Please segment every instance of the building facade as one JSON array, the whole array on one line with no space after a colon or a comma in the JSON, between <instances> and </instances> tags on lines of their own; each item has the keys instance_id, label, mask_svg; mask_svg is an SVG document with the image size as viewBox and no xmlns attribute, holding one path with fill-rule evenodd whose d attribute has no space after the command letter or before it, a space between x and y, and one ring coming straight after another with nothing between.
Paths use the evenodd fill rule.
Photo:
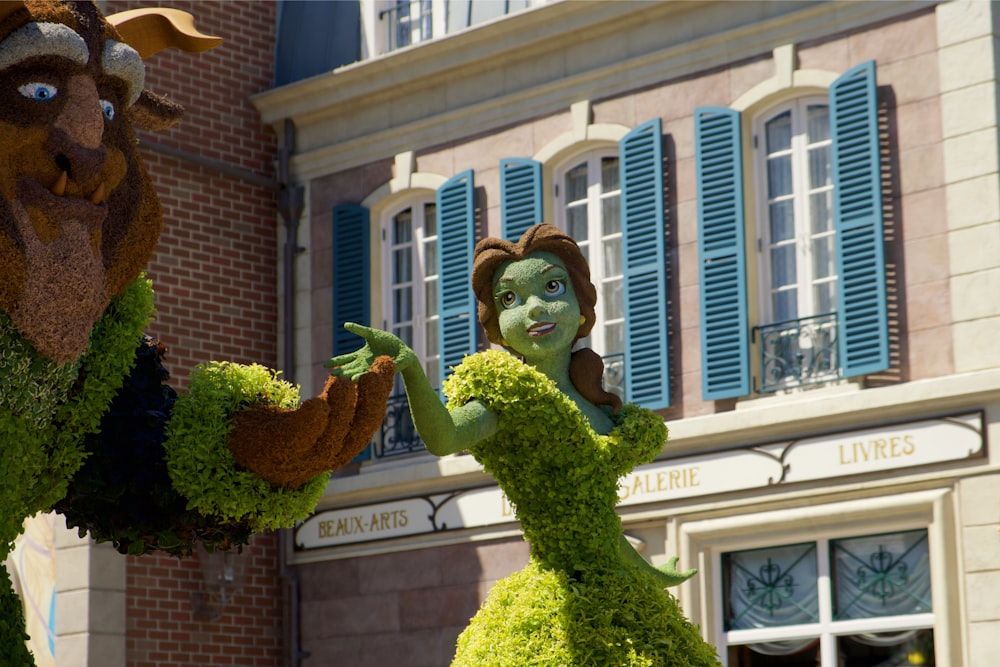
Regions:
<instances>
[{"instance_id":1,"label":"building facade","mask_svg":"<svg viewBox=\"0 0 1000 667\"><path fill-rule=\"evenodd\" d=\"M655 565L675 555L700 573L675 594L727 665L989 665L1000 661L1000 573L992 557L1000 544L1000 463L992 447L1000 430L1000 211L996 6L982 1L948 2L533 2L477 19L464 2L337 3L357 26L358 41L321 68L254 97L254 104L290 153L289 175L306 192L294 257L279 295L294 312L294 325L280 330L306 394L322 386L327 358L360 345L341 325L354 320L394 331L419 353L432 380L486 343L475 322L468 278L473 244L485 235L515 238L533 222L549 221L574 236L587 253L599 295L598 323L588 343L605 358L609 388L662 414L671 433L660 456L622 479L620 512L627 535ZM382 432L364 456L334 478L315 515L289 534L286 556L295 582L290 655L302 665L445 665L459 633L496 580L524 566L529 550L499 489L468 454L436 458L422 449L401 396L390 405ZM279 34L294 34L298 19L286 13Z\"/></svg>"}]
</instances>

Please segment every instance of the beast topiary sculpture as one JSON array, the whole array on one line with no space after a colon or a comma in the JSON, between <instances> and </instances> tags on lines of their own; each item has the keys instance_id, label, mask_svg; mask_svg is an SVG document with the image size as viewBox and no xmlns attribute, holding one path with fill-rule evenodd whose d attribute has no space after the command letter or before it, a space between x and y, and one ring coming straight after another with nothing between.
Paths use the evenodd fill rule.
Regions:
<instances>
[{"instance_id":1,"label":"beast topiary sculpture","mask_svg":"<svg viewBox=\"0 0 1000 667\"><path fill-rule=\"evenodd\" d=\"M71 525L132 555L158 551L184 556L199 542L211 550L244 544L253 532L287 525L311 512L333 469L352 459L379 425L395 371L391 359L379 359L361 382L332 378L322 394L299 405L297 390L264 367L215 362L193 371L189 391L179 396L166 385L162 346L142 335L153 310L153 289L142 273L157 243L161 224L160 205L137 151L133 126L154 130L172 126L182 115L178 106L144 88L144 58L165 48L205 51L222 40L198 33L189 14L170 9L141 9L104 18L94 2L0 1L0 564L26 517L56 507ZM24 643L20 605L0 565L0 665L31 665Z\"/></svg>"}]
</instances>

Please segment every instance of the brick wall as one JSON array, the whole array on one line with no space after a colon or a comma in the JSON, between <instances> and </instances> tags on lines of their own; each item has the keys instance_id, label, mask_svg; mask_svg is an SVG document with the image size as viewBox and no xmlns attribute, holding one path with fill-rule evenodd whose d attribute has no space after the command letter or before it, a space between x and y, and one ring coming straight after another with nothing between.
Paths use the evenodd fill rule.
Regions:
<instances>
[{"instance_id":1,"label":"brick wall","mask_svg":"<svg viewBox=\"0 0 1000 667\"><path fill-rule=\"evenodd\" d=\"M164 228L159 246L148 270L156 291L157 318L147 331L170 347L166 361L175 385L182 388L193 365L213 359L277 365L276 212L273 192L252 176L272 178L276 141L249 102L249 96L270 87L277 5L269 1L200 2L172 0L168 6L192 12L199 30L225 38L224 44L202 55L166 50L147 59L147 87L185 106L186 114L178 126L159 133L140 133L140 143L152 142L214 162L208 166L146 146L140 150L164 207ZM129 667L236 666L274 667L282 661L282 598L278 570L277 538L273 535L258 535L243 552L247 563L242 586L216 619L197 612L198 603L205 591L198 559L179 560L161 555L127 559L127 663ZM146 2L107 1L103 7L108 14L150 4ZM213 163L221 163L230 169L217 169Z\"/></svg>"},{"instance_id":2,"label":"brick wall","mask_svg":"<svg viewBox=\"0 0 1000 667\"><path fill-rule=\"evenodd\" d=\"M211 359L276 364L277 299L276 294L276 210L273 192L246 179L144 147L142 154L164 207L164 226L160 244L148 270L156 291L157 318L149 331L171 348L167 362L176 384L183 384L192 365ZM203 54L190 54L171 49L147 59L146 87L185 106L185 116L178 125L160 133L140 133L140 139L218 162L258 177L273 178L276 139L262 124L248 97L271 86L277 8L274 2L253 1L175 2L169 6L192 12L201 31L225 38L222 45ZM148 5L143 2L107 2L107 13Z\"/></svg>"}]
</instances>

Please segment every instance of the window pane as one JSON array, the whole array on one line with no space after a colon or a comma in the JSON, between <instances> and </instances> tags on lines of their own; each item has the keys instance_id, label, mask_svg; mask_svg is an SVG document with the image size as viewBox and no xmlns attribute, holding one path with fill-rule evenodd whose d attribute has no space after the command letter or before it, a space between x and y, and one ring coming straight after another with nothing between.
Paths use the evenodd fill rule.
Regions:
<instances>
[{"instance_id":1,"label":"window pane","mask_svg":"<svg viewBox=\"0 0 1000 667\"><path fill-rule=\"evenodd\" d=\"M437 243L435 242L424 243L424 274L425 278L431 276L437 276Z\"/></svg>"},{"instance_id":2,"label":"window pane","mask_svg":"<svg viewBox=\"0 0 1000 667\"><path fill-rule=\"evenodd\" d=\"M827 281L814 285L815 314L819 314L832 313L837 311L837 303L835 289L836 281Z\"/></svg>"},{"instance_id":3,"label":"window pane","mask_svg":"<svg viewBox=\"0 0 1000 667\"><path fill-rule=\"evenodd\" d=\"M623 322L618 322L605 327L605 346L604 355L609 355L622 353L625 349L623 331Z\"/></svg>"},{"instance_id":4,"label":"window pane","mask_svg":"<svg viewBox=\"0 0 1000 667\"><path fill-rule=\"evenodd\" d=\"M393 219L393 233L392 240L393 244L409 243L412 239L412 210L406 209L396 215Z\"/></svg>"},{"instance_id":5,"label":"window pane","mask_svg":"<svg viewBox=\"0 0 1000 667\"><path fill-rule=\"evenodd\" d=\"M792 193L792 164L790 155L784 155L767 159L768 184L768 198L773 199L782 196L786 196Z\"/></svg>"},{"instance_id":6,"label":"window pane","mask_svg":"<svg viewBox=\"0 0 1000 667\"><path fill-rule=\"evenodd\" d=\"M408 248L393 250L393 284L408 282L412 279L412 251Z\"/></svg>"},{"instance_id":7,"label":"window pane","mask_svg":"<svg viewBox=\"0 0 1000 667\"><path fill-rule=\"evenodd\" d=\"M620 209L620 197L616 196L609 196L601 199L602 207L602 231L604 235L615 234L621 232Z\"/></svg>"},{"instance_id":8,"label":"window pane","mask_svg":"<svg viewBox=\"0 0 1000 667\"><path fill-rule=\"evenodd\" d=\"M426 348L428 355L436 355L439 349L438 338L438 327L439 321L436 319L429 322L425 325ZM434 383L436 376L428 374L428 376Z\"/></svg>"},{"instance_id":9,"label":"window pane","mask_svg":"<svg viewBox=\"0 0 1000 667\"><path fill-rule=\"evenodd\" d=\"M609 277L622 275L622 261L621 236L604 240L603 247L604 262L603 269L603 275Z\"/></svg>"},{"instance_id":10,"label":"window pane","mask_svg":"<svg viewBox=\"0 0 1000 667\"><path fill-rule=\"evenodd\" d=\"M809 182L811 190L831 185L830 144L823 145L811 148L808 152L809 172Z\"/></svg>"},{"instance_id":11,"label":"window pane","mask_svg":"<svg viewBox=\"0 0 1000 667\"><path fill-rule=\"evenodd\" d=\"M588 240L587 219L587 211L585 206L574 206L567 209L566 213L567 217L567 233L575 240L579 243Z\"/></svg>"},{"instance_id":12,"label":"window pane","mask_svg":"<svg viewBox=\"0 0 1000 667\"><path fill-rule=\"evenodd\" d=\"M772 289L796 284L796 265L795 246L790 244L771 248L771 285Z\"/></svg>"},{"instance_id":13,"label":"window pane","mask_svg":"<svg viewBox=\"0 0 1000 667\"><path fill-rule=\"evenodd\" d=\"M825 236L813 239L813 275L814 279L818 279L828 277L835 275L834 242L834 236Z\"/></svg>"},{"instance_id":14,"label":"window pane","mask_svg":"<svg viewBox=\"0 0 1000 667\"><path fill-rule=\"evenodd\" d=\"M790 149L791 144L791 111L786 111L766 123L766 150L768 154Z\"/></svg>"},{"instance_id":15,"label":"window pane","mask_svg":"<svg viewBox=\"0 0 1000 667\"><path fill-rule=\"evenodd\" d=\"M425 313L428 318L434 318L438 313L437 280L429 280L425 282ZM430 346L428 349L432 350L436 348Z\"/></svg>"},{"instance_id":16,"label":"window pane","mask_svg":"<svg viewBox=\"0 0 1000 667\"><path fill-rule=\"evenodd\" d=\"M620 278L603 283L601 296L604 304L604 315L607 320L622 318L624 315L624 301L622 289L622 281Z\"/></svg>"},{"instance_id":17,"label":"window pane","mask_svg":"<svg viewBox=\"0 0 1000 667\"><path fill-rule=\"evenodd\" d=\"M407 287L393 290L393 322L398 323L402 323L411 321L413 317L413 312L412 303L413 297L412 288ZM406 344L412 344L410 340Z\"/></svg>"},{"instance_id":18,"label":"window pane","mask_svg":"<svg viewBox=\"0 0 1000 667\"><path fill-rule=\"evenodd\" d=\"M424 238L434 236L437 234L436 223L436 203L426 203L424 206Z\"/></svg>"},{"instance_id":19,"label":"window pane","mask_svg":"<svg viewBox=\"0 0 1000 667\"><path fill-rule=\"evenodd\" d=\"M773 203L769 207L770 221L769 219L770 243L776 243L794 238L795 234L795 225L792 199Z\"/></svg>"},{"instance_id":20,"label":"window pane","mask_svg":"<svg viewBox=\"0 0 1000 667\"><path fill-rule=\"evenodd\" d=\"M890 633L874 633L859 635L838 637L839 664L845 667L872 667L914 665L920 665L926 667L935 667L933 632L929 629Z\"/></svg>"},{"instance_id":21,"label":"window pane","mask_svg":"<svg viewBox=\"0 0 1000 667\"><path fill-rule=\"evenodd\" d=\"M814 543L729 553L722 556L724 584L726 630L761 628L819 622L816 548Z\"/></svg>"},{"instance_id":22,"label":"window pane","mask_svg":"<svg viewBox=\"0 0 1000 667\"><path fill-rule=\"evenodd\" d=\"M829 122L829 111L827 105L809 105L807 109L807 139L810 144L828 140L830 139Z\"/></svg>"},{"instance_id":23,"label":"window pane","mask_svg":"<svg viewBox=\"0 0 1000 667\"><path fill-rule=\"evenodd\" d=\"M601 192L606 193L619 190L619 162L617 157L605 157L601 159Z\"/></svg>"},{"instance_id":24,"label":"window pane","mask_svg":"<svg viewBox=\"0 0 1000 667\"><path fill-rule=\"evenodd\" d=\"M566 202L573 202L585 199L587 195L587 164L584 162L568 171L565 178L566 198Z\"/></svg>"},{"instance_id":25,"label":"window pane","mask_svg":"<svg viewBox=\"0 0 1000 667\"><path fill-rule=\"evenodd\" d=\"M796 288L784 291L772 293L772 312L773 322L779 322L798 319L797 294Z\"/></svg>"},{"instance_id":26,"label":"window pane","mask_svg":"<svg viewBox=\"0 0 1000 667\"><path fill-rule=\"evenodd\" d=\"M728 667L817 667L820 663L820 650L818 638L792 641L779 641L746 645L730 646L728 650Z\"/></svg>"},{"instance_id":27,"label":"window pane","mask_svg":"<svg viewBox=\"0 0 1000 667\"><path fill-rule=\"evenodd\" d=\"M811 233L816 234L831 231L832 227L831 201L832 195L832 189L820 192L810 195L811 229Z\"/></svg>"},{"instance_id":28,"label":"window pane","mask_svg":"<svg viewBox=\"0 0 1000 667\"><path fill-rule=\"evenodd\" d=\"M831 542L831 559L834 565L834 613L837 620L932 612L929 553L926 531L912 531L903 533L836 540Z\"/></svg>"}]
</instances>

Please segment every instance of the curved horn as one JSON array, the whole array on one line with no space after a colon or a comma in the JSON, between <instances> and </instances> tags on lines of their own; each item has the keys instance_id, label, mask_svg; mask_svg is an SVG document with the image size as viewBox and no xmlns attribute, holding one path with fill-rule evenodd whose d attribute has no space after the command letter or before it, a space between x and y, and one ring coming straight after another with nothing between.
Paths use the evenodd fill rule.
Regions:
<instances>
[{"instance_id":1,"label":"curved horn","mask_svg":"<svg viewBox=\"0 0 1000 667\"><path fill-rule=\"evenodd\" d=\"M180 10L165 8L144 8L121 12L107 16L107 20L116 28L125 43L134 48L144 59L166 48L175 47L190 52L200 52L213 48L222 42L221 38L200 33L195 27L193 17L188 13Z\"/></svg>"}]
</instances>

